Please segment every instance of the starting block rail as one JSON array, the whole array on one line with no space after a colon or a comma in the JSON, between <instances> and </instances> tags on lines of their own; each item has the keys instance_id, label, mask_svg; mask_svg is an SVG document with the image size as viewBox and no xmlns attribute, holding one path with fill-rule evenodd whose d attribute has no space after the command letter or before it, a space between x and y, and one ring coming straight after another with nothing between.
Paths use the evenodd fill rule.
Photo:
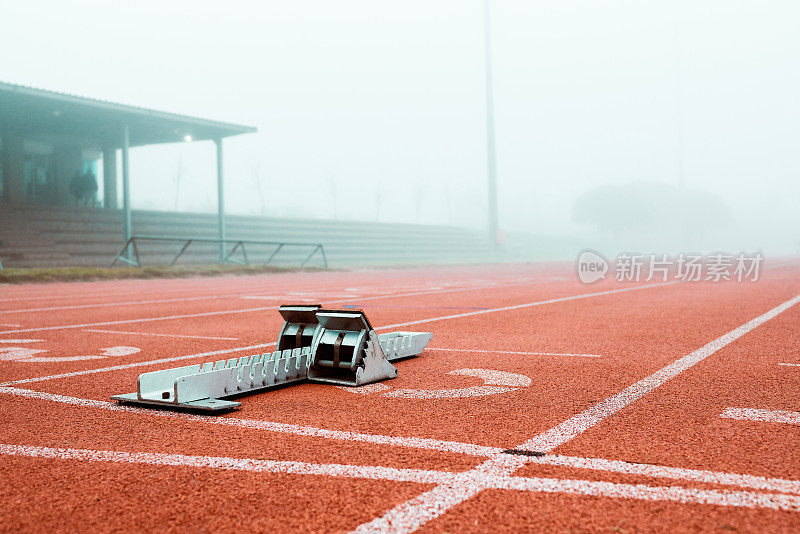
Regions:
<instances>
[{"instance_id":1,"label":"starting block rail","mask_svg":"<svg viewBox=\"0 0 800 534\"><path fill-rule=\"evenodd\" d=\"M123 395L115 395L110 398L126 403L145 404L187 408L205 411L223 411L240 407L242 403L221 399L223 397L255 392L305 380L308 374L310 347L306 347L250 356L145 373L138 377L137 392Z\"/></svg>"},{"instance_id":2,"label":"starting block rail","mask_svg":"<svg viewBox=\"0 0 800 534\"><path fill-rule=\"evenodd\" d=\"M415 356L420 355L433 337L432 333L426 332L421 333L417 332L392 332L378 335L378 340L383 351L387 358L390 362Z\"/></svg>"},{"instance_id":3,"label":"starting block rail","mask_svg":"<svg viewBox=\"0 0 800 534\"><path fill-rule=\"evenodd\" d=\"M279 335L278 350L274 352L144 373L137 378L137 392L110 397L122 403L159 407L168 407L209 412L229 411L240 407L242 403L224 398L306 381L358 386L397 377L397 370L391 362L421 354L432 337L432 333L398 332L377 335L362 311L323 310L319 305L301 305L297 306L281 306L279 311L285 321Z\"/></svg>"}]
</instances>

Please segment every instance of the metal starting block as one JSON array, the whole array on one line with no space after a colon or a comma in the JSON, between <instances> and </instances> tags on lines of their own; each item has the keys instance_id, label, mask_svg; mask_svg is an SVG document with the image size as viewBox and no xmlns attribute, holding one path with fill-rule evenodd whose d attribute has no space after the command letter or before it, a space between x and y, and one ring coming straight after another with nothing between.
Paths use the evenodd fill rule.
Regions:
<instances>
[{"instance_id":1,"label":"metal starting block","mask_svg":"<svg viewBox=\"0 0 800 534\"><path fill-rule=\"evenodd\" d=\"M309 365L310 347L303 347L270 353L188 366L140 374L137 383L137 392L112 396L112 399L125 403L179 407L207 411L222 411L240 407L242 403L220 399L225 397L258 391L306 379Z\"/></svg>"},{"instance_id":2,"label":"metal starting block","mask_svg":"<svg viewBox=\"0 0 800 534\"><path fill-rule=\"evenodd\" d=\"M397 370L390 362L395 360L420 354L432 337L432 333L409 333L399 332L377 336L363 311L344 311L320 310L316 313L319 323L319 331L312 347L313 360L309 370L309 381L351 386L358 386L397 376Z\"/></svg>"},{"instance_id":3,"label":"metal starting block","mask_svg":"<svg viewBox=\"0 0 800 534\"><path fill-rule=\"evenodd\" d=\"M282 350L312 346L316 338L319 328L319 323L317 317L317 312L321 309L321 305L317 304L315 305L285 305L279 307L279 313L283 317L285 322L279 334L277 349Z\"/></svg>"},{"instance_id":4,"label":"metal starting block","mask_svg":"<svg viewBox=\"0 0 800 534\"><path fill-rule=\"evenodd\" d=\"M279 312L285 321L278 338L276 352L193 365L141 374L137 381L137 392L110 397L122 403L188 409L211 412L226 411L240 407L242 403L222 398L259 391L292 383L307 381L357 386L396 377L397 370L391 362L420 354L432 338L432 333L397 332L377 335L362 311L323 310L320 305L280 306Z\"/></svg>"}]
</instances>

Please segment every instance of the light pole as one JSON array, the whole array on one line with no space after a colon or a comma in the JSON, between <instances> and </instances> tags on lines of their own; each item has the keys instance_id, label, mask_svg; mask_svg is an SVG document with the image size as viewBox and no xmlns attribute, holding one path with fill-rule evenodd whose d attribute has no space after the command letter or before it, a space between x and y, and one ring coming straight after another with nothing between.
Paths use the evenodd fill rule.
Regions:
<instances>
[{"instance_id":1,"label":"light pole","mask_svg":"<svg viewBox=\"0 0 800 534\"><path fill-rule=\"evenodd\" d=\"M491 23L490 0L484 0L485 51L486 112L487 169L488 187L488 238L493 249L497 246L498 230L497 174L496 169L496 156L494 114L491 47Z\"/></svg>"}]
</instances>

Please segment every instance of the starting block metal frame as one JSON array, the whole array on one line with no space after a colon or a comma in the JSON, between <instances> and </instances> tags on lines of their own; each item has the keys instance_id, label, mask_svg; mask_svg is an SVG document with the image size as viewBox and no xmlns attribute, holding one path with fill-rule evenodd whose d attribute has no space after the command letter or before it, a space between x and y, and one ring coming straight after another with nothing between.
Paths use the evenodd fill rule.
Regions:
<instances>
[{"instance_id":1,"label":"starting block metal frame","mask_svg":"<svg viewBox=\"0 0 800 534\"><path fill-rule=\"evenodd\" d=\"M277 351L268 353L144 373L137 378L137 392L110 397L120 403L201 411L214 413L236 409L242 406L240 402L223 398L261 391L289 384L308 381L350 386L358 386L397 377L397 370L391 362L421 354L432 337L432 333L398 332L377 335L362 311L323 310L320 305L280 306L279 311L285 321L279 335Z\"/></svg>"},{"instance_id":2,"label":"starting block metal frame","mask_svg":"<svg viewBox=\"0 0 800 534\"><path fill-rule=\"evenodd\" d=\"M255 392L305 380L308 374L310 347L305 347L245 357L193 365L141 374L137 381L137 392L112 396L112 399L125 403L184 408L212 412L230 410L240 407L242 403L221 399L230 396Z\"/></svg>"}]
</instances>

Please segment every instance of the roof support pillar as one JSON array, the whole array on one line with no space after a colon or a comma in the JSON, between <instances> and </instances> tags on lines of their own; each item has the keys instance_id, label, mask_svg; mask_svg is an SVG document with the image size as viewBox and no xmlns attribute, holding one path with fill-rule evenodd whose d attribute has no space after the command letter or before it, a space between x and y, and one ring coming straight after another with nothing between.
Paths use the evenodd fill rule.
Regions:
<instances>
[{"instance_id":1,"label":"roof support pillar","mask_svg":"<svg viewBox=\"0 0 800 534\"><path fill-rule=\"evenodd\" d=\"M224 263L226 254L226 245L225 241L226 237L224 202L223 169L223 151L222 138L215 139L217 162L217 178L218 200L218 235L221 240L219 244L218 255L218 259L220 264Z\"/></svg>"},{"instance_id":2,"label":"roof support pillar","mask_svg":"<svg viewBox=\"0 0 800 534\"><path fill-rule=\"evenodd\" d=\"M115 147L103 147L103 170L104 192L103 207L107 209L117 209L117 153Z\"/></svg>"},{"instance_id":3,"label":"roof support pillar","mask_svg":"<svg viewBox=\"0 0 800 534\"><path fill-rule=\"evenodd\" d=\"M129 154L130 138L129 125L123 125L122 140L122 172L123 216L124 239L127 244L132 235L132 221L130 199L130 177ZM125 247L125 259L132 261L132 256L131 247Z\"/></svg>"}]
</instances>

